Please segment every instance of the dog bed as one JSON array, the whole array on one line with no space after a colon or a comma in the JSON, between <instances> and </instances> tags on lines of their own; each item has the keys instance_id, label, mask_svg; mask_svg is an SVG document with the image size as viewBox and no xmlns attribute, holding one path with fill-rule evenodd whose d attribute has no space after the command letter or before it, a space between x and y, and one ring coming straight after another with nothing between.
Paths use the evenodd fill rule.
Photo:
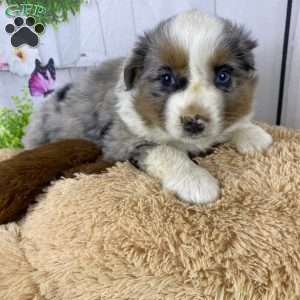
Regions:
<instances>
[{"instance_id":1,"label":"dog bed","mask_svg":"<svg viewBox=\"0 0 300 300\"><path fill-rule=\"evenodd\" d=\"M99 175L88 175L78 174L76 178L61 179L54 182L40 196L21 221L0 226L0 299L24 300L28 299L79 300L135 300L266 299L300 299L300 133L283 128L265 127L273 135L274 144L267 152L250 155L241 155L228 145L221 146L205 158L196 158L197 162L207 168L221 182L222 194L218 201L208 206L190 205L179 200L173 195L162 190L158 181L133 168L127 163L119 163L107 173ZM1 150L0 155L2 160L14 155L15 151Z\"/></svg>"}]
</instances>

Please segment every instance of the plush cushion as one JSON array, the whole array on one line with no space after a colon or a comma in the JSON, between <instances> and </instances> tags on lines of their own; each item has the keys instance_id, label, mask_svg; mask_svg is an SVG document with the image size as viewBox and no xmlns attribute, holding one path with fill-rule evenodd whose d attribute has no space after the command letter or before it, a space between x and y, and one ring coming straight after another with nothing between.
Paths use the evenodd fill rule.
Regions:
<instances>
[{"instance_id":1,"label":"plush cushion","mask_svg":"<svg viewBox=\"0 0 300 300\"><path fill-rule=\"evenodd\" d=\"M221 146L213 154L196 160L219 179L222 189L221 199L210 205L190 205L179 200L173 195L162 190L158 181L138 171L126 163L119 163L106 174L98 175L79 175L72 179L61 179L52 184L38 199L38 204L32 206L26 217L19 224L0 225L0 299L36 299L67 300L74 299L129 300L250 299L300 299L300 133L283 128L267 127L274 137L274 145L266 152L253 155L241 155L228 145Z\"/></svg>"}]
</instances>

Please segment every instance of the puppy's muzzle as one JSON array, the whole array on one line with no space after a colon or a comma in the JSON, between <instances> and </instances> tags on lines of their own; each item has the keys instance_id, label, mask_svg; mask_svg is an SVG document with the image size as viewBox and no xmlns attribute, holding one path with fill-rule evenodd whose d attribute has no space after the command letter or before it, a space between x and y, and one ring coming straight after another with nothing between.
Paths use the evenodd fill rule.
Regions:
<instances>
[{"instance_id":1,"label":"puppy's muzzle","mask_svg":"<svg viewBox=\"0 0 300 300\"><path fill-rule=\"evenodd\" d=\"M181 117L181 121L184 131L190 135L197 135L202 133L205 129L207 125L205 121L198 115L196 115L193 117L187 116Z\"/></svg>"}]
</instances>

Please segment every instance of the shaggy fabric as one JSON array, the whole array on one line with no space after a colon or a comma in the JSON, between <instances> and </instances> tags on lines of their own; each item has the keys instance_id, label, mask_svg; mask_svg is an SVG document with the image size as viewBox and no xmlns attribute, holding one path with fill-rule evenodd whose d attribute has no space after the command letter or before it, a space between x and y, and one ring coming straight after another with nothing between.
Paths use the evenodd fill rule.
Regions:
<instances>
[{"instance_id":1,"label":"shaggy fabric","mask_svg":"<svg viewBox=\"0 0 300 300\"><path fill-rule=\"evenodd\" d=\"M58 178L65 174L64 172L84 163L93 162L101 155L101 151L93 143L83 140L67 140L41 146L37 149L29 150L20 153L11 159L0 162L0 224L16 220L23 215L29 205L34 199L50 181ZM3 157L9 156L9 152L5 151Z\"/></svg>"},{"instance_id":2,"label":"shaggy fabric","mask_svg":"<svg viewBox=\"0 0 300 300\"><path fill-rule=\"evenodd\" d=\"M100 175L80 175L75 178L57 180L44 194L39 196L38 202L21 222L0 226L0 299L71 300L136 300L265 299L291 300L300 299L300 133L282 128L268 128L274 138L274 145L265 153L246 156L239 154L229 146L221 146L213 154L196 160L219 179L222 187L222 195L218 201L209 206L191 205L181 202L175 196L161 190L159 182L125 163L116 165L108 173Z\"/></svg>"}]
</instances>

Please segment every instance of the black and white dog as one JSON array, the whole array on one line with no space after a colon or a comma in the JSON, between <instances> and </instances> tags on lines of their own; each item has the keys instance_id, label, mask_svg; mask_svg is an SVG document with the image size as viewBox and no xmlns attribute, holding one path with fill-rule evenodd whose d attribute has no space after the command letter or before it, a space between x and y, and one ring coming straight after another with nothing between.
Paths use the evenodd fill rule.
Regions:
<instances>
[{"instance_id":1,"label":"black and white dog","mask_svg":"<svg viewBox=\"0 0 300 300\"><path fill-rule=\"evenodd\" d=\"M173 17L161 23L155 28L139 38L133 50L128 57L107 61L79 82L68 85L49 98L33 116L24 139L25 148L31 148L60 139L71 138L84 138L97 143L103 150L106 159L115 160L130 160L147 173L160 179L165 188L174 192L183 200L195 203L205 203L215 200L219 194L218 182L208 171L193 163L188 156L188 152L195 154L208 148L216 143L230 141L241 153L250 153L266 149L272 142L272 137L262 129L251 122L252 112L252 101L257 79L253 53L256 43L243 28L223 19L209 16L197 10L191 10Z\"/></svg>"}]
</instances>

